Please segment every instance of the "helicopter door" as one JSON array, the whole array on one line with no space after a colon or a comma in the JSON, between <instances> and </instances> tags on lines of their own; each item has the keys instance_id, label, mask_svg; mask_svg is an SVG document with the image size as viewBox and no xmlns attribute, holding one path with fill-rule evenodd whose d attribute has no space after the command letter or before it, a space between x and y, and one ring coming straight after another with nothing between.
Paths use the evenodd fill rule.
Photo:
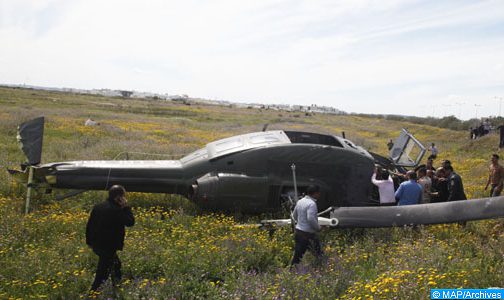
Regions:
<instances>
[{"instance_id":1,"label":"helicopter door","mask_svg":"<svg viewBox=\"0 0 504 300\"><path fill-rule=\"evenodd\" d=\"M389 156L396 166L411 167L415 167L420 162L424 155L426 151L425 147L411 134L405 129L402 129L400 136L396 139L392 148L390 151Z\"/></svg>"}]
</instances>

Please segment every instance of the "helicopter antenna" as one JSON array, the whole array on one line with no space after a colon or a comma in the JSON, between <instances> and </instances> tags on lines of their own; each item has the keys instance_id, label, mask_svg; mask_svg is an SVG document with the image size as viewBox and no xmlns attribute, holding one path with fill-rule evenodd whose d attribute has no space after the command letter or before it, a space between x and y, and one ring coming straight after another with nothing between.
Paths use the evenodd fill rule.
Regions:
<instances>
[{"instance_id":1,"label":"helicopter antenna","mask_svg":"<svg viewBox=\"0 0 504 300\"><path fill-rule=\"evenodd\" d=\"M292 174L293 178L294 192L294 200L291 206L290 218L291 222L291 228L294 233L295 230L295 221L293 215L293 211L298 200L298 193L297 186L296 175L295 171L296 167L294 163L291 166ZM289 200L291 200L290 198L289 196Z\"/></svg>"},{"instance_id":2,"label":"helicopter antenna","mask_svg":"<svg viewBox=\"0 0 504 300\"><path fill-rule=\"evenodd\" d=\"M296 203L298 199L297 181L296 180L296 171L295 173L296 167L294 163L291 166L292 174L293 178L294 192L294 197Z\"/></svg>"}]
</instances>

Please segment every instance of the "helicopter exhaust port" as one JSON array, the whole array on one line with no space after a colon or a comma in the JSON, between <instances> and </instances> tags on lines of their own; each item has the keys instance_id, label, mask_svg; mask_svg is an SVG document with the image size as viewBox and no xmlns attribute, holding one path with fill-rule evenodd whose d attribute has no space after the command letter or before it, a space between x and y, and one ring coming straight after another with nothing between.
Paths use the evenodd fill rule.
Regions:
<instances>
[{"instance_id":1,"label":"helicopter exhaust port","mask_svg":"<svg viewBox=\"0 0 504 300\"><path fill-rule=\"evenodd\" d=\"M211 174L206 174L200 178L195 181L191 186L189 190L189 198L193 201L198 204L203 204L210 201L215 199L218 193L219 177L215 175Z\"/></svg>"},{"instance_id":2,"label":"helicopter exhaust port","mask_svg":"<svg viewBox=\"0 0 504 300\"><path fill-rule=\"evenodd\" d=\"M197 182L196 182L192 184L189 189L189 193L188 198L193 201L198 201L198 199L205 201L209 200L207 199L209 198L205 195L198 195L199 190L199 186Z\"/></svg>"}]
</instances>

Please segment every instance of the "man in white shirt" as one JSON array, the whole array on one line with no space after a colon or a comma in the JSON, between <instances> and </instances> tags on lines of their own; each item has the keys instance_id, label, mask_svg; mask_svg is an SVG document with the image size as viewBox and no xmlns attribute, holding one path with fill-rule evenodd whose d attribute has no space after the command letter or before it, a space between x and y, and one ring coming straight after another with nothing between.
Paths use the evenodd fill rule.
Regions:
<instances>
[{"instance_id":1,"label":"man in white shirt","mask_svg":"<svg viewBox=\"0 0 504 300\"><path fill-rule=\"evenodd\" d=\"M431 156L430 154L429 158L436 159L438 154L439 154L439 152L436 146L435 147L435 143L431 143L431 145L428 150L431 152Z\"/></svg>"},{"instance_id":2,"label":"man in white shirt","mask_svg":"<svg viewBox=\"0 0 504 300\"><path fill-rule=\"evenodd\" d=\"M296 223L295 230L295 247L294 254L291 265L299 264L304 254L308 249L316 256L318 261L323 257L323 254L320 241L317 232L320 232L320 226L318 222L318 210L316 202L320 195L320 188L316 185L310 185L307 190L307 195L298 201L293 212L293 218Z\"/></svg>"},{"instance_id":3,"label":"man in white shirt","mask_svg":"<svg viewBox=\"0 0 504 300\"><path fill-rule=\"evenodd\" d=\"M380 205L386 206L395 205L395 193L393 180L387 171L381 168L375 168L375 172L373 174L371 178L372 183L378 187L379 194L380 200Z\"/></svg>"}]
</instances>

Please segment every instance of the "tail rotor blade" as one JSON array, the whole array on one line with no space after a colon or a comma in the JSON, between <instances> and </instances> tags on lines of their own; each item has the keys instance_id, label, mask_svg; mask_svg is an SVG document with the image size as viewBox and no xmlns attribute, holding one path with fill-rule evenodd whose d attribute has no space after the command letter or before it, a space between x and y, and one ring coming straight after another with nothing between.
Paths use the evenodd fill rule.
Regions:
<instances>
[{"instance_id":1,"label":"tail rotor blade","mask_svg":"<svg viewBox=\"0 0 504 300\"><path fill-rule=\"evenodd\" d=\"M41 161L42 147L44 127L44 117L40 117L26 122L18 126L18 134L17 138L21 145L21 149L25 154L28 160L28 165L38 165Z\"/></svg>"}]
</instances>

